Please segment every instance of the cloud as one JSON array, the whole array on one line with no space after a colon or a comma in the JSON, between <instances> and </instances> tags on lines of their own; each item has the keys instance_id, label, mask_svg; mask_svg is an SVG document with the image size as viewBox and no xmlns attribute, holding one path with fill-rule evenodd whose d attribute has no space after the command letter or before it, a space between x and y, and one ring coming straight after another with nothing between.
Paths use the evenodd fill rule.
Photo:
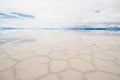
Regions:
<instances>
[{"instance_id":1,"label":"cloud","mask_svg":"<svg viewBox=\"0 0 120 80\"><path fill-rule=\"evenodd\" d=\"M28 13L36 16L37 17L36 22L38 26L47 27L58 27L58 26L62 27L78 25L83 23L87 23L92 22L90 23L96 22L94 23L103 22L119 22L120 20L120 8L119 10L120 4L120 0L28 0L0 0L0 5L1 9L0 11L15 11L19 12ZM96 13L94 12L98 10L102 10L98 13Z\"/></svg>"},{"instance_id":2,"label":"cloud","mask_svg":"<svg viewBox=\"0 0 120 80\"><path fill-rule=\"evenodd\" d=\"M16 12L12 12L10 13L20 17L27 18L34 18L34 16L29 14L27 14Z\"/></svg>"},{"instance_id":3,"label":"cloud","mask_svg":"<svg viewBox=\"0 0 120 80\"><path fill-rule=\"evenodd\" d=\"M11 12L11 15L10 13L8 14L4 13L0 13L0 19L18 19L25 18L23 19L28 18L30 19L31 18L35 18L35 17L29 14L27 14L16 12Z\"/></svg>"}]
</instances>

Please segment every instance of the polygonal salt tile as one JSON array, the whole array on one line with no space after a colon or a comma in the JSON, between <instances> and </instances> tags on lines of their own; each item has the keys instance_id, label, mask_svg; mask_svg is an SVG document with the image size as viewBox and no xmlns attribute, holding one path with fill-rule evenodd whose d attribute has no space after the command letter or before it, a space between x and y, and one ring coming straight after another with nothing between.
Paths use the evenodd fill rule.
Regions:
<instances>
[{"instance_id":1,"label":"polygonal salt tile","mask_svg":"<svg viewBox=\"0 0 120 80\"><path fill-rule=\"evenodd\" d=\"M63 71L68 68L68 64L67 61L59 60L52 60L54 61L50 62L49 67L50 65L50 70L53 72L58 72Z\"/></svg>"},{"instance_id":2,"label":"polygonal salt tile","mask_svg":"<svg viewBox=\"0 0 120 80\"><path fill-rule=\"evenodd\" d=\"M114 62L100 59L94 59L94 61L93 61L97 69L103 71L109 72L117 74L120 74L120 67L117 66Z\"/></svg>"},{"instance_id":3,"label":"polygonal salt tile","mask_svg":"<svg viewBox=\"0 0 120 80\"><path fill-rule=\"evenodd\" d=\"M60 72L60 76L62 77L62 80L83 80L83 74L82 73L75 70L68 70L66 71L65 71L61 73Z\"/></svg>"},{"instance_id":4,"label":"polygonal salt tile","mask_svg":"<svg viewBox=\"0 0 120 80\"><path fill-rule=\"evenodd\" d=\"M120 66L120 60L118 60L116 61L119 66Z\"/></svg>"},{"instance_id":5,"label":"polygonal salt tile","mask_svg":"<svg viewBox=\"0 0 120 80\"><path fill-rule=\"evenodd\" d=\"M3 53L4 54L0 54L0 58L4 58L8 57L8 55Z\"/></svg>"},{"instance_id":6,"label":"polygonal salt tile","mask_svg":"<svg viewBox=\"0 0 120 80\"><path fill-rule=\"evenodd\" d=\"M49 61L48 60L47 58L40 58L42 57L38 58L40 57L36 57L34 58L28 59L19 63L15 68L16 68L16 73L17 77L16 75L17 80L33 80L41 76L43 76L49 73L48 67L49 66L45 63Z\"/></svg>"},{"instance_id":7,"label":"polygonal salt tile","mask_svg":"<svg viewBox=\"0 0 120 80\"><path fill-rule=\"evenodd\" d=\"M120 59L120 51L112 51L111 55L116 58L119 59ZM113 54L114 54L114 55L113 56Z\"/></svg>"},{"instance_id":8,"label":"polygonal salt tile","mask_svg":"<svg viewBox=\"0 0 120 80\"><path fill-rule=\"evenodd\" d=\"M102 54L105 54L106 57L108 54L108 58L109 56L112 57L120 59L120 52L117 50L115 51L111 49L106 50L102 51ZM114 54L114 55L113 56L113 54Z\"/></svg>"},{"instance_id":9,"label":"polygonal salt tile","mask_svg":"<svg viewBox=\"0 0 120 80\"><path fill-rule=\"evenodd\" d=\"M14 74L13 69L9 69L11 70L5 70L7 71L0 72L0 80L14 80Z\"/></svg>"},{"instance_id":10,"label":"polygonal salt tile","mask_svg":"<svg viewBox=\"0 0 120 80\"><path fill-rule=\"evenodd\" d=\"M70 60L71 67L77 70L79 70L83 72L94 70L95 70L95 69L91 62L86 61L78 59L75 58L75 59Z\"/></svg>"},{"instance_id":11,"label":"polygonal salt tile","mask_svg":"<svg viewBox=\"0 0 120 80\"><path fill-rule=\"evenodd\" d=\"M62 52L58 52L60 51L56 52L53 52L50 54L48 56L53 59L68 59L68 57Z\"/></svg>"},{"instance_id":12,"label":"polygonal salt tile","mask_svg":"<svg viewBox=\"0 0 120 80\"><path fill-rule=\"evenodd\" d=\"M93 72L89 73L86 74L86 80L119 80L120 78L120 76L111 74L98 71L97 72Z\"/></svg>"},{"instance_id":13,"label":"polygonal salt tile","mask_svg":"<svg viewBox=\"0 0 120 80\"><path fill-rule=\"evenodd\" d=\"M29 53L33 53L30 47L22 47L22 48L18 46L14 47L10 47L12 48L6 50L6 53L10 55L17 55L18 53L18 55L22 53L27 53L25 54Z\"/></svg>"},{"instance_id":14,"label":"polygonal salt tile","mask_svg":"<svg viewBox=\"0 0 120 80\"><path fill-rule=\"evenodd\" d=\"M88 51L93 53L97 53L102 51L102 49L97 46L93 45L91 45L85 48L87 52ZM87 44L86 43L86 45L87 45Z\"/></svg>"},{"instance_id":15,"label":"polygonal salt tile","mask_svg":"<svg viewBox=\"0 0 120 80\"><path fill-rule=\"evenodd\" d=\"M3 58L1 59L0 60L0 71L13 67L13 66L18 62L9 58Z\"/></svg>"},{"instance_id":16,"label":"polygonal salt tile","mask_svg":"<svg viewBox=\"0 0 120 80\"><path fill-rule=\"evenodd\" d=\"M17 60L22 60L33 56L33 54L31 53L22 53L18 54L11 55L9 56Z\"/></svg>"},{"instance_id":17,"label":"polygonal salt tile","mask_svg":"<svg viewBox=\"0 0 120 80\"><path fill-rule=\"evenodd\" d=\"M91 61L92 60L92 56L86 54L82 54L78 56L79 58L84 60Z\"/></svg>"},{"instance_id":18,"label":"polygonal salt tile","mask_svg":"<svg viewBox=\"0 0 120 80\"><path fill-rule=\"evenodd\" d=\"M85 54L89 55L93 54L93 52L81 49L81 50L78 51L79 54ZM85 49L86 49L86 48L85 47Z\"/></svg>"},{"instance_id":19,"label":"polygonal salt tile","mask_svg":"<svg viewBox=\"0 0 120 80\"><path fill-rule=\"evenodd\" d=\"M112 56L108 54L101 53L97 53L92 56L94 57L106 60L114 60L115 59L114 56Z\"/></svg>"},{"instance_id":20,"label":"polygonal salt tile","mask_svg":"<svg viewBox=\"0 0 120 80\"><path fill-rule=\"evenodd\" d=\"M72 50L72 51L78 51L80 49L80 47L83 47L78 45L78 44L72 44L71 42L70 44L66 44L66 47L65 48L66 51L69 51ZM71 44L71 45L70 45Z\"/></svg>"},{"instance_id":21,"label":"polygonal salt tile","mask_svg":"<svg viewBox=\"0 0 120 80\"><path fill-rule=\"evenodd\" d=\"M60 52L64 51L64 49L63 45L61 46L55 46L52 50L55 52L59 51L58 52L62 51Z\"/></svg>"},{"instance_id":22,"label":"polygonal salt tile","mask_svg":"<svg viewBox=\"0 0 120 80\"><path fill-rule=\"evenodd\" d=\"M60 77L56 74L50 74L44 77L39 79L40 80L60 80Z\"/></svg>"},{"instance_id":23,"label":"polygonal salt tile","mask_svg":"<svg viewBox=\"0 0 120 80\"><path fill-rule=\"evenodd\" d=\"M5 51L0 50L0 58L4 58L9 56L4 52Z\"/></svg>"},{"instance_id":24,"label":"polygonal salt tile","mask_svg":"<svg viewBox=\"0 0 120 80\"><path fill-rule=\"evenodd\" d=\"M1 51L2 47L0 50L0 54L3 54L4 52L2 49Z\"/></svg>"},{"instance_id":25,"label":"polygonal salt tile","mask_svg":"<svg viewBox=\"0 0 120 80\"><path fill-rule=\"evenodd\" d=\"M42 57L37 56L39 57L34 57L30 59L35 59L39 61L41 63L48 63L50 60L46 57L42 56Z\"/></svg>"},{"instance_id":26,"label":"polygonal salt tile","mask_svg":"<svg viewBox=\"0 0 120 80\"><path fill-rule=\"evenodd\" d=\"M35 55L47 55L52 52L52 50L40 49L41 50L37 50L35 53Z\"/></svg>"},{"instance_id":27,"label":"polygonal salt tile","mask_svg":"<svg viewBox=\"0 0 120 80\"><path fill-rule=\"evenodd\" d=\"M76 57L79 53L77 51L71 50L65 50L64 53L68 55L68 56L72 58Z\"/></svg>"}]
</instances>

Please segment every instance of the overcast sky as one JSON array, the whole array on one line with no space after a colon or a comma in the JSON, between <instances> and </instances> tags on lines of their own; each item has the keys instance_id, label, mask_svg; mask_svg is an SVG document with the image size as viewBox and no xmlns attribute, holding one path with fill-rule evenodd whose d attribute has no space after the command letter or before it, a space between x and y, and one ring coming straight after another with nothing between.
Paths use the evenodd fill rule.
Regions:
<instances>
[{"instance_id":1,"label":"overcast sky","mask_svg":"<svg viewBox=\"0 0 120 80\"><path fill-rule=\"evenodd\" d=\"M0 0L0 12L10 12L14 11L19 12L31 14L35 16L36 16L36 20L38 21L40 25L45 26L71 26L78 25L82 23L86 23L90 22L94 23L107 22L120 22L120 0Z\"/></svg>"}]
</instances>

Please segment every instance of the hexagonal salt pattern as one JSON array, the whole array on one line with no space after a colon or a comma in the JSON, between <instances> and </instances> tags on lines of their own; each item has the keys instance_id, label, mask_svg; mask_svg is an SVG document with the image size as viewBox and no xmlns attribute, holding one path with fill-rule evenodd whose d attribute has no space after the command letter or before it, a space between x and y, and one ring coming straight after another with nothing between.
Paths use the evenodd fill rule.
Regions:
<instances>
[{"instance_id":1,"label":"hexagonal salt pattern","mask_svg":"<svg viewBox=\"0 0 120 80\"><path fill-rule=\"evenodd\" d=\"M120 38L117 36L112 36L94 35L90 35L73 32L52 31L48 31L34 32L34 30L31 36L32 37L36 38L36 41L30 42L19 43L10 42L3 45L0 45L0 80L120 80ZM25 35L24 33L23 36Z\"/></svg>"}]
</instances>

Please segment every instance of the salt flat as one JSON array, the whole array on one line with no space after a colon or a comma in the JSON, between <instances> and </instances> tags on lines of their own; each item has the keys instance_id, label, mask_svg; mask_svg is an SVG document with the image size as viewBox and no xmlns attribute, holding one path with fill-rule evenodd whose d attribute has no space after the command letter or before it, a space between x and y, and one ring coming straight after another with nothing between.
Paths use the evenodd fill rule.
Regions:
<instances>
[{"instance_id":1,"label":"salt flat","mask_svg":"<svg viewBox=\"0 0 120 80\"><path fill-rule=\"evenodd\" d=\"M119 80L120 78L120 36L112 33L94 32L96 33L92 32L66 31L52 30L51 31L47 30L41 31L43 30L30 30L16 31L12 30L14 31L1 31L0 40L0 80Z\"/></svg>"}]
</instances>

